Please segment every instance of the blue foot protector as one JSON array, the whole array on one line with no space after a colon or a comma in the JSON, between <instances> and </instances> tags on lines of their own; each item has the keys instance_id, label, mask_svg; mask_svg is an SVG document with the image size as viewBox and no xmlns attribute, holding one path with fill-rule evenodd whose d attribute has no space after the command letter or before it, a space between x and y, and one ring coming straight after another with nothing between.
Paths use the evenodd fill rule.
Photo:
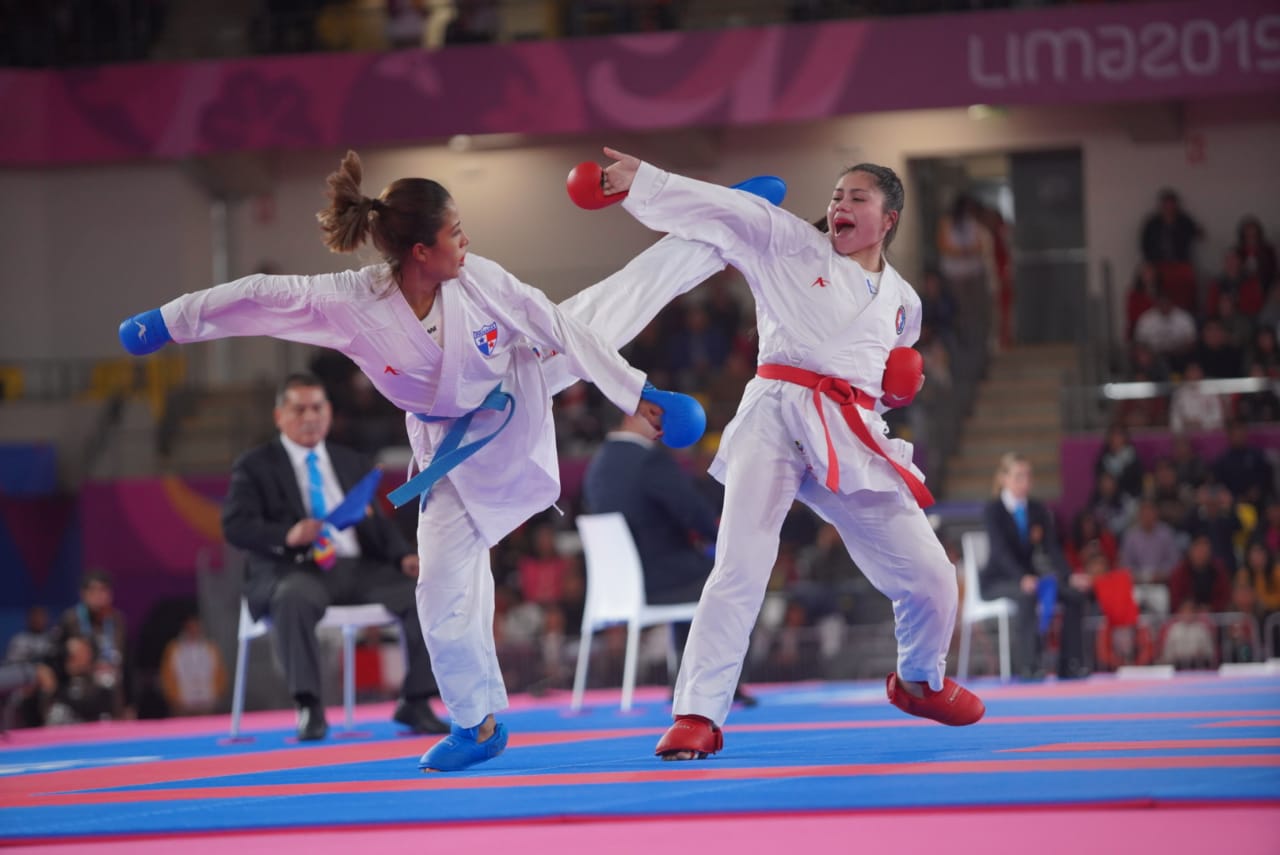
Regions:
<instances>
[{"instance_id":1,"label":"blue foot protector","mask_svg":"<svg viewBox=\"0 0 1280 855\"><path fill-rule=\"evenodd\" d=\"M700 403L693 397L680 393L660 390L646 382L640 399L649 401L663 408L662 425L664 444L672 448L683 448L693 445L703 436L706 428L706 414Z\"/></svg>"},{"instance_id":2,"label":"blue foot protector","mask_svg":"<svg viewBox=\"0 0 1280 855\"><path fill-rule=\"evenodd\" d=\"M779 177L766 175L751 178L732 186L731 189L739 189L765 199L775 205L780 205L784 199L787 191L787 184Z\"/></svg>"},{"instance_id":3,"label":"blue foot protector","mask_svg":"<svg viewBox=\"0 0 1280 855\"><path fill-rule=\"evenodd\" d=\"M419 765L421 771L439 771L443 772L460 771L496 757L503 753L508 741L508 733L503 723L498 723L492 736L483 742L477 742L479 727L463 728L455 723L451 727L451 733L435 744L421 757Z\"/></svg>"},{"instance_id":4,"label":"blue foot protector","mask_svg":"<svg viewBox=\"0 0 1280 855\"><path fill-rule=\"evenodd\" d=\"M153 309L128 318L119 325L119 338L126 351L135 356L147 355L160 349L172 339L159 309Z\"/></svg>"}]
</instances>

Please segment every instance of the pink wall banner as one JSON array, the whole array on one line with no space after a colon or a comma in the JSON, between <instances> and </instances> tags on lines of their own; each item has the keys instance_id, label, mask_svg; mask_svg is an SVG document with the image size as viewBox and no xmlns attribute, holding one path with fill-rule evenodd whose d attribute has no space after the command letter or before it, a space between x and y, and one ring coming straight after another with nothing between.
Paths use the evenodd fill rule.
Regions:
<instances>
[{"instance_id":1,"label":"pink wall banner","mask_svg":"<svg viewBox=\"0 0 1280 855\"><path fill-rule=\"evenodd\" d=\"M43 166L142 159L176 159L222 152L406 144L466 133L550 134L746 125L808 120L872 111L963 106L976 103L1016 105L1280 94L1280 11L1272 0L1178 1L829 22L747 29L651 34L370 54L321 54L173 64L147 63L61 71L0 70L0 166Z\"/></svg>"}]
</instances>

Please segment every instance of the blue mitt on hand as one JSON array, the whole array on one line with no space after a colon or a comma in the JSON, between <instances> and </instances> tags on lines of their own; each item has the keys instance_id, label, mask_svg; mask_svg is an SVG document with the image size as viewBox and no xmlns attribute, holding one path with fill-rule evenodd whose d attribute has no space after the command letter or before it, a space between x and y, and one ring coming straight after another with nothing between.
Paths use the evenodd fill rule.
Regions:
<instances>
[{"instance_id":1,"label":"blue mitt on hand","mask_svg":"<svg viewBox=\"0 0 1280 855\"><path fill-rule=\"evenodd\" d=\"M154 309L136 315L123 321L119 327L119 338L126 351L135 356L143 356L159 350L172 339L159 309Z\"/></svg>"},{"instance_id":2,"label":"blue mitt on hand","mask_svg":"<svg viewBox=\"0 0 1280 855\"><path fill-rule=\"evenodd\" d=\"M660 390L646 382L640 399L652 402L663 409L662 426L664 444L672 448L684 448L695 444L704 434L706 427L706 415L702 406L695 398L681 393Z\"/></svg>"}]
</instances>

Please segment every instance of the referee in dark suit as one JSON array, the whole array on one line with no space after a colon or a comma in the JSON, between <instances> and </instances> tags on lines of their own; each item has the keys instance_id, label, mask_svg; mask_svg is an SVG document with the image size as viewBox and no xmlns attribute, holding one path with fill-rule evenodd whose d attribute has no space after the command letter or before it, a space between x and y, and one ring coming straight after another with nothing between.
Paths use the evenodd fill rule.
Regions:
<instances>
[{"instance_id":1,"label":"referee in dark suit","mask_svg":"<svg viewBox=\"0 0 1280 855\"><path fill-rule=\"evenodd\" d=\"M587 468L583 482L584 504L589 513L621 513L627 522L641 560L647 601L651 604L668 604L698 601L714 562L710 555L719 528L714 510L689 476L666 449L657 443L654 429L645 419L619 413L620 423L608 435ZM674 625L677 652L682 654L690 626L687 622ZM748 706L757 703L739 687L734 698Z\"/></svg>"},{"instance_id":2,"label":"referee in dark suit","mask_svg":"<svg viewBox=\"0 0 1280 855\"><path fill-rule=\"evenodd\" d=\"M319 740L328 733L321 698L319 651L315 628L327 606L379 603L400 620L407 653L406 674L394 719L418 733L443 733L449 729L432 711L428 699L438 694L416 612L415 585L419 558L394 523L372 506L362 521L343 531L322 530L320 520L372 467L355 451L325 442L333 413L320 380L306 373L287 377L278 395L274 414L280 437L241 456L235 463L221 521L227 541L245 552L247 560L245 594L252 616L271 615L273 636L298 713L297 731L299 740ZM334 560L317 562L316 543L322 537L330 542Z\"/></svg>"}]
</instances>

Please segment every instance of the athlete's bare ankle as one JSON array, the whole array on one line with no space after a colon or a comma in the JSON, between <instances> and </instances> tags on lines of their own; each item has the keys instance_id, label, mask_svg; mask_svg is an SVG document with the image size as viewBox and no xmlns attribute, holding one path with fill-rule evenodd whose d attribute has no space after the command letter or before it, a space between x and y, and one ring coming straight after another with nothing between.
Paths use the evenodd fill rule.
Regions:
<instances>
[{"instance_id":1,"label":"athlete's bare ankle","mask_svg":"<svg viewBox=\"0 0 1280 855\"><path fill-rule=\"evenodd\" d=\"M477 741L482 742L486 741L493 736L496 729L496 720L493 714L490 714L482 721L477 732Z\"/></svg>"}]
</instances>

